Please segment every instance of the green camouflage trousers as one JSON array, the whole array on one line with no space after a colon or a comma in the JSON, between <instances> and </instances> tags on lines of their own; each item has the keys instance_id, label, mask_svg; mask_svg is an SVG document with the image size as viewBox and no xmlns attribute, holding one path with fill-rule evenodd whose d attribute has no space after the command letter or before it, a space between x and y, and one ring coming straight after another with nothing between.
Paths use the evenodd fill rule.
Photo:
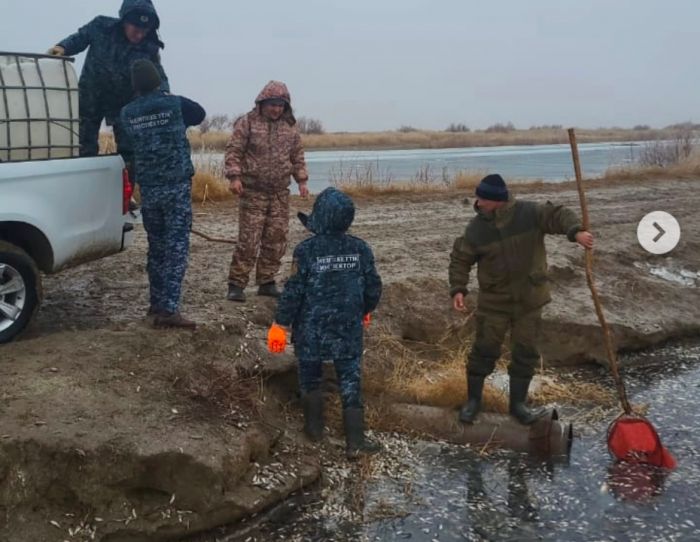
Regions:
<instances>
[{"instance_id":1,"label":"green camouflage trousers","mask_svg":"<svg viewBox=\"0 0 700 542\"><path fill-rule=\"evenodd\" d=\"M487 376L494 370L495 364L501 354L501 348L508 330L510 329L511 347L511 362L509 366L509 373L511 377L531 378L540 359L540 355L536 347L541 327L541 319L542 309L537 309L516 318L509 315L491 314L477 314L476 321L476 335L472 349L468 356L467 369L469 374L475 376Z\"/></svg>"},{"instance_id":2,"label":"green camouflage trousers","mask_svg":"<svg viewBox=\"0 0 700 542\"><path fill-rule=\"evenodd\" d=\"M289 225L289 189L270 194L246 189L243 194L239 203L239 227L238 242L234 251L229 274L229 282L243 288L247 286L251 270L256 266L256 285L264 284L274 281L286 250Z\"/></svg>"}]
</instances>

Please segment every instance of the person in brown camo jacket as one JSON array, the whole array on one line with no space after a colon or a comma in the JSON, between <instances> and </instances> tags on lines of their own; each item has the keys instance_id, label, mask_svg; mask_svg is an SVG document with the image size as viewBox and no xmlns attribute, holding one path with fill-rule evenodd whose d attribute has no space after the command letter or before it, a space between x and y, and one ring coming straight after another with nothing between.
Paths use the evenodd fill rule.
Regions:
<instances>
[{"instance_id":1,"label":"person in brown camo jacket","mask_svg":"<svg viewBox=\"0 0 700 542\"><path fill-rule=\"evenodd\" d=\"M298 184L299 192L302 197L308 197L308 176L301 139L292 110L289 91L284 83L271 80L256 97L254 109L235 122L232 136L226 147L225 162L225 174L230 183L230 191L240 197L239 208L239 231L238 242L233 254L229 275L228 300L244 302L250 271L256 266L256 283L258 287L258 295L278 297L280 293L274 281L287 246L290 184L292 176Z\"/></svg>"}]
</instances>

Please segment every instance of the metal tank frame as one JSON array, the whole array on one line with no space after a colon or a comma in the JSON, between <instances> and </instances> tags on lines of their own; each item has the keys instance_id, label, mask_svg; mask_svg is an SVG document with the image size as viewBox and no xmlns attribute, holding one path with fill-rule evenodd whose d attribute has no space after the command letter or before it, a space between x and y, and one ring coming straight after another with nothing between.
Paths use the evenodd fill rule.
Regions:
<instances>
[{"instance_id":1,"label":"metal tank frame","mask_svg":"<svg viewBox=\"0 0 700 542\"><path fill-rule=\"evenodd\" d=\"M71 87L67 66L68 62L74 62L74 58L30 53L8 52L0 51L0 57L14 57L13 61L17 66L21 85L8 85L5 80L0 69L0 94L4 104L6 115L9 115L9 104L7 94L7 90L18 90L23 91L26 118L18 119L0 118L0 129L4 128L7 132L8 147L0 147L0 152L7 152L8 162L12 162L12 151L27 151L29 160L32 160L32 151L41 151L48 152L48 159L52 159L52 151L60 149L69 149L72 156L79 156L79 119L73 109L72 93L78 94L78 87ZM65 87L46 86L39 59L51 59L62 63L66 83ZM57 91L66 93L70 118L63 118L51 117L47 91ZM28 90L38 90L42 91L46 116L39 118L31 118L30 113ZM27 86L20 64L20 59L30 59L34 61L41 85L37 86ZM28 145L19 147L11 145L11 127L12 123L26 123ZM47 145L33 145L31 134L32 123L47 122ZM53 145L51 141L51 124L55 124L70 131L70 145Z\"/></svg>"}]
</instances>

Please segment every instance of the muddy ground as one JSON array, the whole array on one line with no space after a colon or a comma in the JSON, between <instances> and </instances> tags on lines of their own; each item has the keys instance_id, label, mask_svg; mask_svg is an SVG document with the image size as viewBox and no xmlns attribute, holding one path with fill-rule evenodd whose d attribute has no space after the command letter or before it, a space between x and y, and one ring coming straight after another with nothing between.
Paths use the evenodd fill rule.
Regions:
<instances>
[{"instance_id":1,"label":"muddy ground","mask_svg":"<svg viewBox=\"0 0 700 542\"><path fill-rule=\"evenodd\" d=\"M138 225L134 244L127 252L45 279L45 302L32 328L18 341L0 348L0 539L14 542L97 539L110 541L171 540L256 513L318 479L321 468L317 452L298 436L300 420L294 392L294 364L291 355L272 358L265 352L264 337L274 311L274 301L257 298L252 288L246 305L235 305L224 300L231 245L192 238L191 259L183 296L183 312L201 323L196 333L153 331L144 318L147 305L144 232ZM589 185L591 221L597 240L595 273L600 291L620 349L637 349L700 332L700 252L697 181L664 181ZM356 198L358 210L353 232L371 243L387 289L369 332L367 362L381 362L375 343L388 335L412 345L429 345L469 334L469 318L450 312L446 280L449 249L473 212L460 193L395 195L374 199ZM604 359L600 334L584 276L582 249L557 236L547 239L553 300L546 310L542 349L545 364L552 366ZM667 210L682 224L681 244L669 256L651 256L637 244L636 225L648 211ZM194 229L219 238L236 238L235 202L196 206ZM578 209L577 194L572 185L515 189L517 195L539 201L550 199ZM291 247L306 236L300 224L292 218ZM293 199L293 211L310 209L311 202ZM283 265L283 275L289 270L290 249Z\"/></svg>"}]
</instances>

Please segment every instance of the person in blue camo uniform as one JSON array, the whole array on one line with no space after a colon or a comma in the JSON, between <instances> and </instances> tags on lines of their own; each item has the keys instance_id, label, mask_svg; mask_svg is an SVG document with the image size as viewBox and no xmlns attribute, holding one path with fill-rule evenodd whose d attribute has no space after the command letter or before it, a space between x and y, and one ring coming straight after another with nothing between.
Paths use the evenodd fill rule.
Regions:
<instances>
[{"instance_id":1,"label":"person in blue camo uniform","mask_svg":"<svg viewBox=\"0 0 700 542\"><path fill-rule=\"evenodd\" d=\"M160 90L161 80L157 67L150 60L137 60L132 67L132 84L139 97L121 110L121 121L133 147L136 182L140 185L143 223L148 237L148 260L147 267L150 290L150 306L148 313L155 327L195 328L196 324L180 315L179 307L182 284L188 263L189 239L192 221L191 192L191 178L194 174L189 143L186 134L186 127L201 124L206 112L199 104L183 97L171 95Z\"/></svg>"},{"instance_id":2,"label":"person in blue camo uniform","mask_svg":"<svg viewBox=\"0 0 700 542\"><path fill-rule=\"evenodd\" d=\"M159 52L164 46L156 33L161 23L151 0L124 0L119 13L119 18L99 16L50 49L48 54L60 56L74 56L88 48L87 57L79 80L80 156L96 156L99 150L98 135L103 118L113 128L117 150L123 157L128 166L132 164L133 150L129 146L119 119L119 111L134 98L134 93L131 84L130 69L135 60L148 59L156 64L161 80L161 90L169 91L168 81L160 62Z\"/></svg>"},{"instance_id":3,"label":"person in blue camo uniform","mask_svg":"<svg viewBox=\"0 0 700 542\"><path fill-rule=\"evenodd\" d=\"M328 360L333 360L340 385L347 456L352 460L360 455L379 451L379 445L366 438L364 430L364 413L361 390L361 358L363 350L363 316L374 311L381 297L382 283L375 267L372 250L366 242L346 233L354 218L355 210L352 200L345 194L333 188L328 188L319 195L309 216L299 213L300 220L314 235L297 246L294 251L292 271L279 300L275 320L278 325L292 328L292 339L299 364L299 379L305 423L304 431L311 440L321 440L323 432L322 362Z\"/></svg>"}]
</instances>

